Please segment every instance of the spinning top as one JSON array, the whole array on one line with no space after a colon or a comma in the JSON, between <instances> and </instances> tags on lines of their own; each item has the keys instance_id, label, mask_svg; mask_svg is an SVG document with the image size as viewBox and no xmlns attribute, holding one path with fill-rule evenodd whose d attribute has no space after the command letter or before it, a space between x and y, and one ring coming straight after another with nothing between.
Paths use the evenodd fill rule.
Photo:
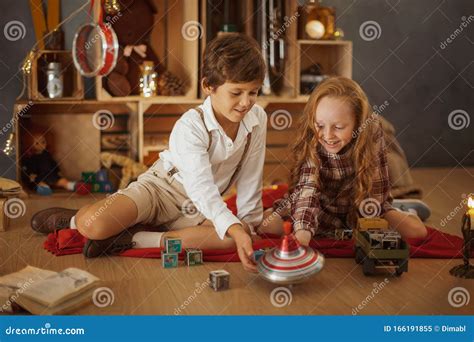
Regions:
<instances>
[{"instance_id":1,"label":"spinning top","mask_svg":"<svg viewBox=\"0 0 474 342\"><path fill-rule=\"evenodd\" d=\"M257 262L257 270L265 279L273 283L280 284L293 284L303 282L312 275L320 271L324 265L324 256L309 247L301 246L295 237L292 233L291 223L287 222L284 225L285 235L280 246L272 249L259 258Z\"/></svg>"}]
</instances>

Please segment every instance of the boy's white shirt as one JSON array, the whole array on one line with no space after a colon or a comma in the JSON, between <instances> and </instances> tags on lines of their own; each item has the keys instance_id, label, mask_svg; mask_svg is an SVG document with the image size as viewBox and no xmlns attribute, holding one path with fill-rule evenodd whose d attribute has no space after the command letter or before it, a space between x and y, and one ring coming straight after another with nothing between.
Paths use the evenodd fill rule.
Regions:
<instances>
[{"instance_id":1,"label":"boy's white shirt","mask_svg":"<svg viewBox=\"0 0 474 342\"><path fill-rule=\"evenodd\" d=\"M227 229L233 224L243 221L253 227L259 226L263 219L262 194L262 186L263 168L265 156L267 116L263 108L258 105L254 105L241 122L239 128L237 136L234 142L226 135L223 129L217 121L213 112L210 96L201 104L207 129L212 133L212 144L208 153L209 136L198 112L194 109L189 110L176 122L170 136L168 149L160 153L160 158L163 162L164 168L168 171L174 166L180 171L174 176L183 186L188 196L203 215L213 223L220 238L224 239ZM251 143L245 159L234 184L237 189L237 217L228 209L220 194L227 186L243 154L247 139L248 132L252 132Z\"/></svg>"}]
</instances>

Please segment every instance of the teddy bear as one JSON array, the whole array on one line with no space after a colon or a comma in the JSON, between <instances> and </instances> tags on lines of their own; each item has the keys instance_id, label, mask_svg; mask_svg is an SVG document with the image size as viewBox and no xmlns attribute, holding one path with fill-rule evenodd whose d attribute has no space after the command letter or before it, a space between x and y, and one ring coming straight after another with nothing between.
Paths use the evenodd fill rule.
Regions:
<instances>
[{"instance_id":1,"label":"teddy bear","mask_svg":"<svg viewBox=\"0 0 474 342\"><path fill-rule=\"evenodd\" d=\"M105 168L110 169L113 165L117 165L123 168L121 169L122 176L120 182L119 189L125 189L130 182L137 179L139 175L147 171L148 168L144 165L136 162L130 158L120 155L112 153L106 152L102 152L100 155L100 159L102 164Z\"/></svg>"},{"instance_id":2,"label":"teddy bear","mask_svg":"<svg viewBox=\"0 0 474 342\"><path fill-rule=\"evenodd\" d=\"M140 66L145 61L153 61L158 77L157 82L157 90L158 94L167 96L184 95L185 91L184 83L176 76L166 70L153 50L150 44L150 34L152 29L155 24L153 16L159 12L153 0L119 0L120 12L114 15L109 15L105 16L104 21L110 25L116 33L119 44L119 53L116 65L112 71L105 79L104 85L107 91L114 96L119 96L138 95L140 92L140 79L141 75Z\"/></svg>"}]
</instances>

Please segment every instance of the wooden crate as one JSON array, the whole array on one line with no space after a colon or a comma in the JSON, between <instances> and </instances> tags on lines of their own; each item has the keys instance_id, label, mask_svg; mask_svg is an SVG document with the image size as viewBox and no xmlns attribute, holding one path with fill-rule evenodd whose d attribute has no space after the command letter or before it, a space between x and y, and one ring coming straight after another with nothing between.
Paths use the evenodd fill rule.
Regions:
<instances>
[{"instance_id":1,"label":"wooden crate","mask_svg":"<svg viewBox=\"0 0 474 342\"><path fill-rule=\"evenodd\" d=\"M27 99L35 101L47 101L82 100L84 97L84 91L83 78L76 69L73 62L71 51L62 51L44 50L36 53L31 62L31 73L26 77ZM60 62L62 66L63 78L63 97L52 99L47 96L46 87L47 83L46 72L46 67L49 62Z\"/></svg>"},{"instance_id":2,"label":"wooden crate","mask_svg":"<svg viewBox=\"0 0 474 342\"><path fill-rule=\"evenodd\" d=\"M304 40L298 40L297 71L297 84L298 94L301 94L300 87L301 72L316 63L321 64L323 75L334 76L344 76L352 79L352 41Z\"/></svg>"},{"instance_id":3,"label":"wooden crate","mask_svg":"<svg viewBox=\"0 0 474 342\"><path fill-rule=\"evenodd\" d=\"M9 222L10 220L7 214L6 206L6 202L8 201L8 198L0 198L0 232L2 232L6 231L9 225Z\"/></svg>"},{"instance_id":4,"label":"wooden crate","mask_svg":"<svg viewBox=\"0 0 474 342\"><path fill-rule=\"evenodd\" d=\"M286 57L284 75L282 78L282 88L279 95L274 94L266 96L259 96L261 102L286 101L297 101L296 74L297 70L295 61L297 56L297 15L298 4L296 0L284 0L285 12L287 18L292 20L288 26L282 26L286 44L285 49ZM201 41L201 57L207 43L217 35L213 31L211 36L208 30L216 31L215 17L209 18L211 9L218 12L222 11L224 6L224 2L220 0L201 1L201 19L205 32ZM240 23L236 22L241 28L241 32L256 38L258 29L256 23L258 13L258 9L254 0L243 0L233 3L238 3L239 11L242 16Z\"/></svg>"},{"instance_id":5,"label":"wooden crate","mask_svg":"<svg viewBox=\"0 0 474 342\"><path fill-rule=\"evenodd\" d=\"M150 44L156 54L169 71L178 77L185 83L187 91L184 96L174 96L177 102L197 98L199 81L198 79L199 61L199 38L192 40L188 40L183 38L182 30L185 25L191 25L199 20L199 9L198 0L155 0L156 6L160 11L155 16L155 23L151 29ZM113 96L106 91L103 86L103 77L98 75L95 79L96 89L96 96L98 100L121 101L139 101L145 98L135 95L123 97L117 97ZM166 102L167 96L158 96L145 99L151 101L158 103L162 100ZM100 8L100 1L97 1L94 8L96 15Z\"/></svg>"},{"instance_id":6,"label":"wooden crate","mask_svg":"<svg viewBox=\"0 0 474 342\"><path fill-rule=\"evenodd\" d=\"M92 101L72 102L38 102L33 105L18 103L14 106L16 120L15 121L16 143L16 163L17 181L21 183L21 168L22 162L21 157L26 148L23 139L30 128L40 127L48 129L49 134L53 137L50 148L52 155L60 165L61 170L64 176L73 180L80 179L82 171L95 171L100 168L101 141L103 136L128 135L128 145L125 154L133 158L137 158L136 112L127 105L115 102L111 103ZM110 128L99 130L93 115L101 111L110 111L114 116L114 122ZM119 148L113 148L114 153L122 154Z\"/></svg>"}]
</instances>

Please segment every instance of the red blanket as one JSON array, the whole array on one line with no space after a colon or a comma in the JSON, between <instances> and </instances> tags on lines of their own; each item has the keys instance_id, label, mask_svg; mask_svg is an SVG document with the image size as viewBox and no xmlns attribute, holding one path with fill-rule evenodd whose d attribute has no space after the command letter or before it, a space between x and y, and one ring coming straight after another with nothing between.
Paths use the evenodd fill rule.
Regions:
<instances>
[{"instance_id":1,"label":"red blanket","mask_svg":"<svg viewBox=\"0 0 474 342\"><path fill-rule=\"evenodd\" d=\"M459 237L444 233L432 228L428 228L428 236L424 239L413 239L409 240L411 257L428 258L462 258L463 239ZM57 256L64 255L81 253L86 240L77 230L64 229L48 235L47 239L44 244L44 248ZM321 239L319 240L312 240L310 246L316 249L327 257L353 257L353 240L342 241L330 239ZM204 261L217 261L226 262L233 261L237 262L239 259L235 249L223 249L219 250L203 250L203 255ZM263 202L264 208L271 207L274 201L280 198L287 192L287 185L279 185L263 191ZM133 249L123 252L120 256L135 257L159 258L161 253L162 248L149 248L145 249ZM278 245L281 240L275 236L266 236L254 243L253 248L258 249L272 247ZM226 200L230 209L235 213L236 211L235 196ZM180 259L184 259L184 253L180 253Z\"/></svg>"},{"instance_id":2,"label":"red blanket","mask_svg":"<svg viewBox=\"0 0 474 342\"><path fill-rule=\"evenodd\" d=\"M409 240L411 257L426 258L462 258L462 252L463 240L459 237L440 232L432 228L428 228L429 235L426 239L417 240L413 239ZM43 247L56 256L81 253L86 240L77 230L63 229L49 235ZM310 246L321 252L327 257L353 257L353 244L352 240L344 241L339 241L331 239L322 239L320 240L312 240ZM220 250L203 250L203 255L204 261L220 261L224 262L233 261L239 261L238 255L234 249L224 249ZM123 252L120 256L135 257L159 258L162 248L148 248L146 249L133 249ZM256 249L272 247L278 245L280 240L275 237L267 237L254 243L253 248ZM184 254L180 253L180 259L184 258ZM472 255L474 258L474 251Z\"/></svg>"}]
</instances>

